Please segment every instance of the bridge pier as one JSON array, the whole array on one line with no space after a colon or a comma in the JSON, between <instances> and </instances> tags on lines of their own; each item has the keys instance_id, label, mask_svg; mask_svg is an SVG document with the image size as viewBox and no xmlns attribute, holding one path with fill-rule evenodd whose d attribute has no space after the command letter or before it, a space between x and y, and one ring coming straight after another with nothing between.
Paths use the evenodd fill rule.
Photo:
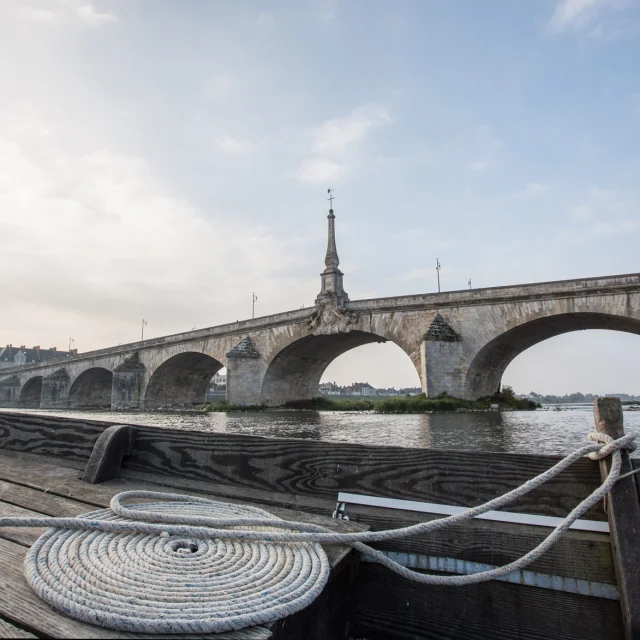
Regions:
<instances>
[{"instance_id":1,"label":"bridge pier","mask_svg":"<svg viewBox=\"0 0 640 640\"><path fill-rule=\"evenodd\" d=\"M21 385L20 381L17 376L12 376L7 379L0 381L0 406L10 408L19 406L19 397Z\"/></svg>"},{"instance_id":2,"label":"bridge pier","mask_svg":"<svg viewBox=\"0 0 640 640\"><path fill-rule=\"evenodd\" d=\"M50 375L43 378L42 385L42 393L40 407L44 409L57 408L67 408L68 399L71 383L70 377L65 369L58 369Z\"/></svg>"},{"instance_id":3,"label":"bridge pier","mask_svg":"<svg viewBox=\"0 0 640 640\"><path fill-rule=\"evenodd\" d=\"M444 393L450 396L462 398L466 395L465 385L466 369L462 346L461 336L451 328L451 327L438 312L433 320L423 338L421 345L421 360L423 369L421 377L423 381L423 390L428 397L436 397Z\"/></svg>"},{"instance_id":4,"label":"bridge pier","mask_svg":"<svg viewBox=\"0 0 640 640\"><path fill-rule=\"evenodd\" d=\"M246 405L261 405L261 397L262 383L267 367L266 363L262 360L250 337L247 337L227 353L227 402L231 404Z\"/></svg>"},{"instance_id":5,"label":"bridge pier","mask_svg":"<svg viewBox=\"0 0 640 640\"><path fill-rule=\"evenodd\" d=\"M142 409L144 404L141 391L146 369L140 360L138 352L136 352L113 370L111 401L111 410L121 410Z\"/></svg>"}]
</instances>

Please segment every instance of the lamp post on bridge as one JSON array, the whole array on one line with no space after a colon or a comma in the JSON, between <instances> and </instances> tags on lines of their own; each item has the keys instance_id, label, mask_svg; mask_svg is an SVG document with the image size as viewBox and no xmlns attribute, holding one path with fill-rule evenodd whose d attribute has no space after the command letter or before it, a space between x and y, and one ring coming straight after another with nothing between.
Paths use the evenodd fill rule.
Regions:
<instances>
[{"instance_id":1,"label":"lamp post on bridge","mask_svg":"<svg viewBox=\"0 0 640 640\"><path fill-rule=\"evenodd\" d=\"M255 303L258 299L256 294L254 293L256 292L252 292L252 319L254 319L255 315Z\"/></svg>"},{"instance_id":2,"label":"lamp post on bridge","mask_svg":"<svg viewBox=\"0 0 640 640\"><path fill-rule=\"evenodd\" d=\"M144 319L142 319L141 330L141 341L145 340L144 339L144 326L148 324L146 320Z\"/></svg>"},{"instance_id":3,"label":"lamp post on bridge","mask_svg":"<svg viewBox=\"0 0 640 640\"><path fill-rule=\"evenodd\" d=\"M438 292L440 293L440 277L439 275L441 267L439 260L437 257L437 264L436 268L437 274Z\"/></svg>"}]
</instances>

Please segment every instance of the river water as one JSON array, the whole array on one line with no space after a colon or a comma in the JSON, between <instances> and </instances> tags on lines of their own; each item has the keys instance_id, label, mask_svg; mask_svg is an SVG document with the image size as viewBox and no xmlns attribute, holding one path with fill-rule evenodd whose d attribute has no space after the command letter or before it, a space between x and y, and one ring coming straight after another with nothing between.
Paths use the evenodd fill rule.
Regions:
<instances>
[{"instance_id":1,"label":"river water","mask_svg":"<svg viewBox=\"0 0 640 640\"><path fill-rule=\"evenodd\" d=\"M346 442L375 445L502 452L553 454L565 454L585 443L586 436L594 427L592 405L563 405L560 411L551 406L535 411L491 412L436 414L391 415L360 412L281 411L216 413L176 412L120 412L65 410L61 411L27 410L33 413L150 425L159 427L274 437ZM640 434L640 411L624 410L625 431ZM635 451L634 456L640 457L640 451Z\"/></svg>"}]
</instances>

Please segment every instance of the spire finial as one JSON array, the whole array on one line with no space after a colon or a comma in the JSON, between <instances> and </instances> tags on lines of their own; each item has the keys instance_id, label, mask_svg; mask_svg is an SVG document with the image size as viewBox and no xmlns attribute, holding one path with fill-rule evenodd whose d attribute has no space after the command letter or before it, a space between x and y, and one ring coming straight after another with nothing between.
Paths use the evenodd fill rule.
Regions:
<instances>
[{"instance_id":1,"label":"spire finial","mask_svg":"<svg viewBox=\"0 0 640 640\"><path fill-rule=\"evenodd\" d=\"M334 198L335 200L334 194L333 196L334 189L330 188L328 190L329 197L328 200L330 202L330 206L329 213L332 214L333 214L333 209L332 202Z\"/></svg>"}]
</instances>

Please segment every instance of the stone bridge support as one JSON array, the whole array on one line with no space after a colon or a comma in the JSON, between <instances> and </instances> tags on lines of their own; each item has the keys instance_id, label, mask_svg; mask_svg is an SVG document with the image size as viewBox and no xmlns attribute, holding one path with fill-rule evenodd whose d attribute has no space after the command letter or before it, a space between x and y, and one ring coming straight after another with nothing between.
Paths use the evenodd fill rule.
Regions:
<instances>
[{"instance_id":1,"label":"stone bridge support","mask_svg":"<svg viewBox=\"0 0 640 640\"><path fill-rule=\"evenodd\" d=\"M71 381L68 372L64 369L58 369L51 374L43 378L42 385L42 394L40 407L44 409L53 409L66 408L71 385Z\"/></svg>"},{"instance_id":2,"label":"stone bridge support","mask_svg":"<svg viewBox=\"0 0 640 640\"><path fill-rule=\"evenodd\" d=\"M138 351L126 359L123 363L116 367L113 372L111 403L112 410L134 410L143 408L142 387L146 369L140 359Z\"/></svg>"},{"instance_id":3,"label":"stone bridge support","mask_svg":"<svg viewBox=\"0 0 640 640\"><path fill-rule=\"evenodd\" d=\"M231 404L248 405L258 405L262 404L261 395L262 383L267 367L265 362L261 358L251 338L247 337L227 353L227 402Z\"/></svg>"},{"instance_id":4,"label":"stone bridge support","mask_svg":"<svg viewBox=\"0 0 640 640\"><path fill-rule=\"evenodd\" d=\"M9 407L9 408L18 406L20 391L21 387L21 383L18 377L14 375L0 381L0 406Z\"/></svg>"},{"instance_id":5,"label":"stone bridge support","mask_svg":"<svg viewBox=\"0 0 640 640\"><path fill-rule=\"evenodd\" d=\"M444 393L453 397L462 397L466 394L464 390L466 369L464 362L462 343L462 337L450 327L441 315L437 313L429 328L422 338L420 351L421 357L423 392L430 397L436 397Z\"/></svg>"}]
</instances>

